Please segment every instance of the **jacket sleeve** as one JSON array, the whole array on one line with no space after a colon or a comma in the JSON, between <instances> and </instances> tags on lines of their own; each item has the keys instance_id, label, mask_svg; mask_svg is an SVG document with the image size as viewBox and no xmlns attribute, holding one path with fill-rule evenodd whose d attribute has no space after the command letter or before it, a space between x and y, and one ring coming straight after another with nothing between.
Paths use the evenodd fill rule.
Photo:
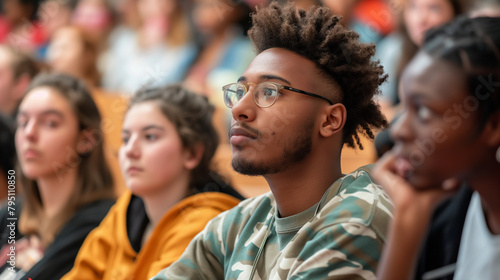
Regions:
<instances>
[{"instance_id":1,"label":"jacket sleeve","mask_svg":"<svg viewBox=\"0 0 500 280\"><path fill-rule=\"evenodd\" d=\"M172 280L189 279L193 280L200 279L224 279L224 263L225 249L222 242L223 238L221 229L225 215L227 211L209 222L206 228L193 239L178 261L175 262L152 278L154 280Z\"/></svg>"},{"instance_id":2,"label":"jacket sleeve","mask_svg":"<svg viewBox=\"0 0 500 280\"><path fill-rule=\"evenodd\" d=\"M83 280L102 279L105 271L108 258L112 247L115 246L114 234L112 234L113 229L116 225L117 215L120 209L115 205L104 219L100 225L91 232L85 240L78 253L72 269L61 279L64 280Z\"/></svg>"},{"instance_id":3,"label":"jacket sleeve","mask_svg":"<svg viewBox=\"0 0 500 280\"><path fill-rule=\"evenodd\" d=\"M183 211L180 215L178 221L168 237L163 238L164 242L161 247L162 252L159 260L152 263L148 273L148 279L156 275L161 270L169 266L179 259L190 243L195 237L198 234L203 230L209 221L221 213L220 210L208 207L203 207Z\"/></svg>"}]
</instances>

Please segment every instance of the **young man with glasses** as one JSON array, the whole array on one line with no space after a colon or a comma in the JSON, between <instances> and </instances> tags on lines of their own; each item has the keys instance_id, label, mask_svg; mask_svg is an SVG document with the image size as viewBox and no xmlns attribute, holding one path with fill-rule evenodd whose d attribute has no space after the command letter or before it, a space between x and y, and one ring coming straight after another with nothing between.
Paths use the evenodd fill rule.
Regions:
<instances>
[{"instance_id":1,"label":"young man with glasses","mask_svg":"<svg viewBox=\"0 0 500 280\"><path fill-rule=\"evenodd\" d=\"M375 51L374 46L359 43L357 34L341 26L340 19L324 8L296 12L292 3L282 7L273 2L269 7L259 9L253 17L253 26L249 35L259 53L237 82L223 87L225 104L232 109L233 120L229 135L233 153L232 165L239 173L264 176L273 192L246 201L213 219L201 233L195 237L179 261L158 274L155 279L375 279L375 271L385 239L387 226L391 216L392 205L381 189L371 181L368 168L361 168L348 175L341 174L340 157L343 144L361 146L358 132L373 138L373 130L388 125L372 98L386 77L380 64L370 61Z\"/></svg>"}]
</instances>

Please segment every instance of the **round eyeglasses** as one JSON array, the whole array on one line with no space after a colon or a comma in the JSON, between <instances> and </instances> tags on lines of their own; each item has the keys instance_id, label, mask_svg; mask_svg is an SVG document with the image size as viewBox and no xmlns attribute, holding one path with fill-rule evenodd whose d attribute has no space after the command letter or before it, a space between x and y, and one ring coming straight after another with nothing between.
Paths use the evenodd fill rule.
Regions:
<instances>
[{"instance_id":1,"label":"round eyeglasses","mask_svg":"<svg viewBox=\"0 0 500 280\"><path fill-rule=\"evenodd\" d=\"M283 85L277 83L271 82L263 82L258 84L251 83L247 83L247 87L244 83L232 83L227 85L222 88L224 95L224 101L227 107L232 108L239 102L248 91L248 90L251 85L255 86L254 95L254 100L256 104L260 107L264 108L272 106L276 101L279 95L280 90L284 89L296 92L310 96L320 98L326 101L331 105L334 105L330 100L324 97L319 95Z\"/></svg>"}]
</instances>

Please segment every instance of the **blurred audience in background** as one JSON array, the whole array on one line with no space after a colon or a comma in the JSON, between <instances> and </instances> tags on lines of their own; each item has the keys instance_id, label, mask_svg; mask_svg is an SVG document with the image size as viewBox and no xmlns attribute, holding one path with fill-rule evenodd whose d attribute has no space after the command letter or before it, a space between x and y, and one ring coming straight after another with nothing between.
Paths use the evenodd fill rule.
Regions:
<instances>
[{"instance_id":1,"label":"blurred audience in background","mask_svg":"<svg viewBox=\"0 0 500 280\"><path fill-rule=\"evenodd\" d=\"M196 54L196 50L193 42L189 24L183 2L179 0L137 0L137 6L140 22L139 27L131 32L121 33L120 36L114 37L114 41L110 44L106 60L106 64L103 74L103 84L106 89L131 94L140 88L146 86L154 86L170 84L181 80Z\"/></svg>"},{"instance_id":2,"label":"blurred audience in background","mask_svg":"<svg viewBox=\"0 0 500 280\"><path fill-rule=\"evenodd\" d=\"M219 92L225 81L238 79L240 75L249 64L255 55L251 43L246 34L251 24L250 13L252 11L249 5L244 1L236 3L230 0L194 0L192 4L190 16L195 27L198 50L197 56L194 62L189 69L184 82L185 86L197 92L210 96Z\"/></svg>"},{"instance_id":3,"label":"blurred audience in background","mask_svg":"<svg viewBox=\"0 0 500 280\"><path fill-rule=\"evenodd\" d=\"M37 14L40 27L43 34L44 41L38 46L37 55L38 59L42 60L46 59L48 44L51 39L53 34L60 28L69 24L70 24L73 13L78 0L45 0L41 2L40 7Z\"/></svg>"},{"instance_id":4,"label":"blurred audience in background","mask_svg":"<svg viewBox=\"0 0 500 280\"><path fill-rule=\"evenodd\" d=\"M96 64L98 52L96 44L82 28L68 25L57 30L53 35L48 49L47 62L52 72L64 73L85 81L89 86L94 87L100 86L100 76Z\"/></svg>"},{"instance_id":5,"label":"blurred audience in background","mask_svg":"<svg viewBox=\"0 0 500 280\"><path fill-rule=\"evenodd\" d=\"M116 33L122 29L134 29L139 27L140 23L139 14L137 10L137 0L111 0L112 6L115 11L116 15L116 25L112 33Z\"/></svg>"},{"instance_id":6,"label":"blurred audience in background","mask_svg":"<svg viewBox=\"0 0 500 280\"><path fill-rule=\"evenodd\" d=\"M236 81L240 76L255 56L252 44L246 35L251 23L250 14L255 7L256 1L241 1L237 2L230 0L192 0L190 7L190 19L194 28L197 53L195 59L188 69L183 83L186 88L207 96L216 107L216 112L214 116L214 121L222 143L227 142L226 137L231 118L230 112L224 104L219 91L227 81Z\"/></svg>"},{"instance_id":7,"label":"blurred audience in background","mask_svg":"<svg viewBox=\"0 0 500 280\"><path fill-rule=\"evenodd\" d=\"M50 64L54 67L53 57L48 57L48 46L61 46L63 42L72 40L59 37L73 38L76 34L67 30L61 33L55 38L58 29L70 25L78 26L83 31L85 40L91 42L96 49L96 70L89 84L101 86L110 92L127 94L131 94L141 87L165 85L181 81L187 88L208 96L214 95L226 80L235 80L253 57L254 53L246 35L246 31L251 23L249 16L257 5L266 5L270 0L192 0L188 1L172 0L4 0L1 5L0 26L0 41L31 52L34 58ZM324 5L343 15L344 22L361 34L361 41L375 42L391 31L394 13L390 13L389 5L383 0L353 0L345 1L323 0L295 0L298 8L307 9L313 5ZM80 67L65 73L81 77ZM57 44L50 42L56 40Z\"/></svg>"},{"instance_id":8,"label":"blurred audience in background","mask_svg":"<svg viewBox=\"0 0 500 280\"><path fill-rule=\"evenodd\" d=\"M121 174L118 161L118 150L121 145L121 138L120 134L122 121L126 106L127 100L125 97L115 94L111 94L101 88L100 77L97 67L98 51L98 47L92 38L81 27L70 25L58 29L54 34L49 47L47 63L51 72L67 74L86 82L102 116L106 156L115 180L115 188L119 194L124 188L124 183Z\"/></svg>"},{"instance_id":9,"label":"blurred audience in background","mask_svg":"<svg viewBox=\"0 0 500 280\"><path fill-rule=\"evenodd\" d=\"M107 49L107 39L115 24L115 14L109 1L107 0L78 0L78 3L73 14L72 23L81 28L92 42L97 45L99 51Z\"/></svg>"},{"instance_id":10,"label":"blurred audience in background","mask_svg":"<svg viewBox=\"0 0 500 280\"><path fill-rule=\"evenodd\" d=\"M32 52L36 50L37 46L43 42L43 35L36 19L40 0L2 0L2 10L3 14L0 18L0 43L7 43L19 50Z\"/></svg>"},{"instance_id":11,"label":"blurred audience in background","mask_svg":"<svg viewBox=\"0 0 500 280\"><path fill-rule=\"evenodd\" d=\"M402 71L418 51L422 43L425 32L432 28L437 27L452 20L457 16L465 12L468 5L467 0L404 0L398 2L398 9L400 10L398 26L397 30L385 38L378 44L377 55L389 77L388 81L380 87L382 94L380 102L383 108L388 115L392 118L392 112L388 112L389 108L399 103L398 90L399 77L401 76Z\"/></svg>"},{"instance_id":12,"label":"blurred audience in background","mask_svg":"<svg viewBox=\"0 0 500 280\"><path fill-rule=\"evenodd\" d=\"M386 4L380 0L367 0L363 1L359 0L345 0L341 1L335 0L322 0L323 5L331 9L334 13L342 16L343 25L350 27L360 35L360 41L367 43L376 43L383 37L382 30L376 25L374 23L372 16L378 10L385 7L382 7ZM363 12L358 12L360 9L367 9ZM392 17L390 19L392 22Z\"/></svg>"},{"instance_id":13,"label":"blurred audience in background","mask_svg":"<svg viewBox=\"0 0 500 280\"><path fill-rule=\"evenodd\" d=\"M36 62L28 55L22 52L18 51L6 44L0 44L0 113L11 119L13 121L16 115L18 106L21 99L33 78L38 73L39 68Z\"/></svg>"}]
</instances>

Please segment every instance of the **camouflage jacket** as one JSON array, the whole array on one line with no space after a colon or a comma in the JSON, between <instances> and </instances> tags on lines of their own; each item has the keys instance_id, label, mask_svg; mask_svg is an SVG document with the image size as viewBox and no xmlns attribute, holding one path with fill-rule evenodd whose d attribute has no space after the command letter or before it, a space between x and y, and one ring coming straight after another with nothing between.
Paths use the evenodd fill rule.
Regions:
<instances>
[{"instance_id":1,"label":"camouflage jacket","mask_svg":"<svg viewBox=\"0 0 500 280\"><path fill-rule=\"evenodd\" d=\"M373 183L368 173L369 168L363 167L339 179L331 185L319 202L311 208L292 217L278 218L275 200L271 193L243 201L236 207L221 214L209 222L206 228L195 237L179 260L159 273L153 280L176 279L305 279L376 279L375 272L385 240L389 221L392 217L392 205L389 199L379 186Z\"/></svg>"}]
</instances>

